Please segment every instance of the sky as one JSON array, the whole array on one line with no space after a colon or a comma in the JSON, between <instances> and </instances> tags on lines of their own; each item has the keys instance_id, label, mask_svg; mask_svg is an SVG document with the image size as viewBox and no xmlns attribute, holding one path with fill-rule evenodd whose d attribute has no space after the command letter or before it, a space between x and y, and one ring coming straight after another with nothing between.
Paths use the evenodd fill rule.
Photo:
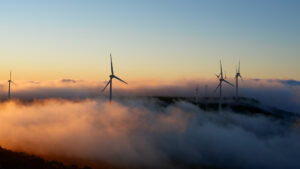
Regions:
<instances>
[{"instance_id":1,"label":"sky","mask_svg":"<svg viewBox=\"0 0 300 169\"><path fill-rule=\"evenodd\" d=\"M109 54L112 53L115 71L118 76L125 80L161 79L166 80L208 78L215 78L214 74L219 72L219 60L222 60L224 70L228 77L233 77L237 63L241 60L241 73L246 78L279 79L291 79L300 80L299 68L300 58L300 1L292 0L253 0L249 1L243 0L155 0L149 1L143 0L111 1L85 0L52 0L4 1L0 0L0 80L8 79L10 69L15 80L53 80L63 78L91 80L107 80L110 72Z\"/></svg>"}]
</instances>

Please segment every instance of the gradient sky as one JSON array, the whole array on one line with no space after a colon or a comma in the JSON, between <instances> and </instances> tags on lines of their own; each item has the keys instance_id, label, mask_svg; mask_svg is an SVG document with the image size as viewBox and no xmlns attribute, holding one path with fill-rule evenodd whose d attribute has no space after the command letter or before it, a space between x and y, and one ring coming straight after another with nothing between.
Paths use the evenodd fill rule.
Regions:
<instances>
[{"instance_id":1,"label":"gradient sky","mask_svg":"<svg viewBox=\"0 0 300 169\"><path fill-rule=\"evenodd\" d=\"M294 0L184 0L130 0L124 1L108 0L104 1L96 0L50 0L4 1L0 0L0 79L7 79L11 69L15 80L49 80L63 78L69 78L91 80L107 80L109 73L109 53L112 52L115 68L115 73L125 80L148 79L163 79L170 80L186 78L214 78L214 74L219 72L218 62L221 58L228 76L233 76L237 62L241 60L243 76L249 78L272 78L300 80L300 1Z\"/></svg>"}]
</instances>

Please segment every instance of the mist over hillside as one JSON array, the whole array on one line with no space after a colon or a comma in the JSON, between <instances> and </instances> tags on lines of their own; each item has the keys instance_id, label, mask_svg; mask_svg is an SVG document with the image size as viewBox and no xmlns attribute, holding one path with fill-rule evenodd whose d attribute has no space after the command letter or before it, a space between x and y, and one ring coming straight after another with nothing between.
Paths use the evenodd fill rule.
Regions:
<instances>
[{"instance_id":1,"label":"mist over hillside","mask_svg":"<svg viewBox=\"0 0 300 169\"><path fill-rule=\"evenodd\" d=\"M63 78L55 81L18 81L16 86L12 86L12 98L22 99L57 98L67 99L71 100L104 97L108 97L108 92L101 92L105 84L104 81L93 81L70 79ZM179 97L195 97L196 93L195 90L198 86L199 91L197 96L202 97L217 97L219 93L213 92L217 86L217 80L207 79L180 79L169 82L157 80L147 81L129 81L129 85L125 86L115 83L113 94L116 97L120 96L124 97L131 96L156 96ZM240 96L243 97L256 99L262 103L262 104L278 108L288 111L296 112L300 114L300 82L293 80L265 79L245 79L240 82ZM7 81L3 82L0 82L0 98L4 99L7 98ZM226 97L235 97L235 89L224 85L223 94ZM205 85L209 86L205 92ZM233 79L228 79L229 81L233 81Z\"/></svg>"},{"instance_id":2,"label":"mist over hillside","mask_svg":"<svg viewBox=\"0 0 300 169\"><path fill-rule=\"evenodd\" d=\"M235 113L228 110L221 112L204 111L194 104L184 101L179 101L164 107L160 106L158 99L129 99L125 101L115 101L111 104L105 100L91 99L76 101L57 99L47 99L41 101L37 100L27 104L16 101L3 102L0 106L0 145L5 148L34 154L46 158L60 157L54 160L66 158L82 159L86 161L103 162L123 168L199 168L203 167L232 168L299 168L300 129L299 119L287 122L261 114L246 115L241 113Z\"/></svg>"},{"instance_id":3,"label":"mist over hillside","mask_svg":"<svg viewBox=\"0 0 300 169\"><path fill-rule=\"evenodd\" d=\"M20 87L13 87L11 100L6 100L6 84L2 84L0 95L2 99L0 106L0 145L10 150L23 152L36 155L49 160L57 160L69 164L86 165L96 168L110 167L115 168L242 168L250 169L255 168L299 168L299 153L300 125L299 116L300 86L294 81L250 79L242 81L241 96L238 100L234 98L234 88L224 87L223 110L218 112L218 94L213 92L216 85L214 81L195 80L179 81L173 84L160 82L146 85L137 82L125 89L120 86L116 86L113 93L114 102L110 104L107 99L107 93L100 90L105 86L103 82L66 79L61 79L57 81L46 81L37 82L27 81L19 82ZM195 91L195 87L199 87L198 96ZM210 86L206 92L204 85Z\"/></svg>"}]
</instances>

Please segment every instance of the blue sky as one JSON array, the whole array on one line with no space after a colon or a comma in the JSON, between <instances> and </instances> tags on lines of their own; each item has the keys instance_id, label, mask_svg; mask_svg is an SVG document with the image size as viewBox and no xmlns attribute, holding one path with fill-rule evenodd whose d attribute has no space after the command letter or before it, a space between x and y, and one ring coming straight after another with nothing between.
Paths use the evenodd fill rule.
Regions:
<instances>
[{"instance_id":1,"label":"blue sky","mask_svg":"<svg viewBox=\"0 0 300 169\"><path fill-rule=\"evenodd\" d=\"M64 77L80 79L101 79L106 77L109 72L109 53L112 52L116 70L122 76L130 79L151 78L165 78L167 74L167 79L213 77L218 71L218 62L221 58L228 76L234 74L235 66L240 58L242 65L242 72L246 78L265 78L300 79L299 69L300 55L300 2L292 0L287 1L271 0L258 1L228 0L197 1L193 0L182 1L168 0L161 1L157 0L149 1L144 0L134 1L118 1L74 0L70 1L66 0L39 1L0 1L0 56L0 78L6 79L9 70L13 70L16 79L30 79L37 80L56 79Z\"/></svg>"}]
</instances>

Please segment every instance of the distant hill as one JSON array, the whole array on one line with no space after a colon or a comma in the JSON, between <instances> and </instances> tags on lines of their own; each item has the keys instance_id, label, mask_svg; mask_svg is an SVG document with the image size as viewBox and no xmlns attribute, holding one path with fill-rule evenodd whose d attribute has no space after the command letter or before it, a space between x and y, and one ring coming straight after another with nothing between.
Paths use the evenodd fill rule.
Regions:
<instances>
[{"instance_id":1,"label":"distant hill","mask_svg":"<svg viewBox=\"0 0 300 169\"><path fill-rule=\"evenodd\" d=\"M271 117L278 119L287 120L291 120L293 121L300 118L300 112L297 113L279 109L275 107L264 105L254 98L240 97L237 99L233 97L223 97L222 102L222 111L230 111L236 113L247 115L263 115ZM202 97L197 100L193 97L184 97L162 96L119 96L114 99L119 101L141 99L149 100L153 101L154 100L159 106L164 107L184 101L193 104L197 106L201 109L205 111L215 112L218 111L218 107L219 99L218 97ZM21 104L26 105L30 105L37 102L42 103L48 99L52 98L38 98L36 99L14 99L15 102ZM72 101L73 102L79 102L87 99L88 98L56 98L56 99ZM0 102L4 102L9 101L6 99L0 99ZM99 99L98 97L92 97L88 99Z\"/></svg>"},{"instance_id":2,"label":"distant hill","mask_svg":"<svg viewBox=\"0 0 300 169\"><path fill-rule=\"evenodd\" d=\"M300 118L300 115L294 112L291 112L280 109L262 104L258 100L251 98L241 97L237 99L236 98L228 97L229 98L224 97L222 101L222 109L224 112L229 111L240 114L249 115L262 115L281 120L288 121L294 121ZM202 97L197 100L193 97L177 97L157 96L142 97L148 99L156 99L158 104L163 107L166 107L173 104L184 101L196 105L201 109L205 111L218 112L218 105L219 101L217 97Z\"/></svg>"}]
</instances>

